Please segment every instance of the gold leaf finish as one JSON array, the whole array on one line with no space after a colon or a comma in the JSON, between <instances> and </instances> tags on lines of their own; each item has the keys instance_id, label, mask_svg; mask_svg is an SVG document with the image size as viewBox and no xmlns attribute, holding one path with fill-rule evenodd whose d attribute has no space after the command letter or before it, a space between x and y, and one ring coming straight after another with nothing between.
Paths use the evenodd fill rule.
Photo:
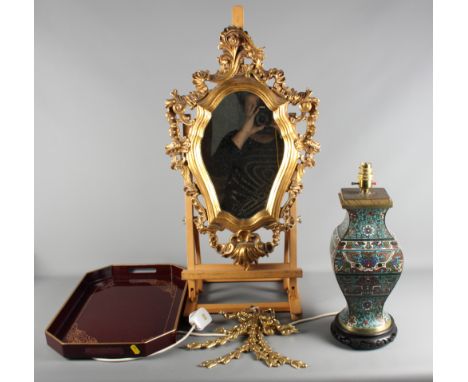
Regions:
<instances>
[{"instance_id":1,"label":"gold leaf finish","mask_svg":"<svg viewBox=\"0 0 468 382\"><path fill-rule=\"evenodd\" d=\"M241 231L231 236L230 242L223 244L218 244L218 239L216 234L211 231L209 235L210 241L210 245L218 251L223 257L234 259L234 264L238 264L248 269L249 265L258 263L258 258L265 256L272 252L279 241L279 232L276 228L274 231L274 238L272 242L263 243L258 234L247 231Z\"/></svg>"},{"instance_id":2,"label":"gold leaf finish","mask_svg":"<svg viewBox=\"0 0 468 382\"><path fill-rule=\"evenodd\" d=\"M187 95L181 95L175 90L171 93L172 97L166 101L166 116L169 123L169 132L172 142L166 146L166 154L171 157L171 168L181 172L184 182L184 191L191 200L196 213L194 224L200 233L209 235L209 242L222 256L233 259L235 264L241 264L246 268L273 251L280 241L280 233L288 231L297 223L291 215L291 209L302 189L302 179L305 168L315 166L314 155L320 151L320 144L314 140L315 124L318 114L318 98L314 97L309 89L299 92L286 85L284 71L274 68L267 70L263 68L264 53L262 49L255 46L249 34L240 27L229 26L221 33L219 47L221 53L218 58L219 70L213 74L207 71L194 72L192 82L196 89ZM272 111L285 143L284 156L271 190L266 208L248 219L239 219L227 212L221 210L214 187L202 160L200 147L204 132L213 111L223 98L236 91L249 91L259 96ZM262 227L272 230L273 238L268 242L262 242L261 237L253 232ZM227 229L234 232L229 242L222 244L218 242L217 231ZM304 121L306 126L303 133L298 133L297 126ZM290 105L298 107L299 113L287 112ZM284 193L288 194L286 202L281 205ZM215 85L213 89L208 88L208 81Z\"/></svg>"},{"instance_id":3,"label":"gold leaf finish","mask_svg":"<svg viewBox=\"0 0 468 382\"><path fill-rule=\"evenodd\" d=\"M235 340L242 335L248 336L243 344L231 352L215 359L205 361L200 364L201 367L211 368L220 364L227 364L234 359L239 359L242 353L251 352L255 354L257 360L264 362L269 367L276 367L287 364L295 368L305 368L309 365L299 360L294 360L279 353L274 352L264 337L278 333L285 336L299 332L292 324L282 325L276 317L273 309L262 310L256 307L251 307L250 309L235 313L229 314L221 312L226 319L236 320L240 323L229 329L221 328L218 332L226 335L216 339L203 342L196 342L187 344L186 347L191 350L200 349L208 349L226 344Z\"/></svg>"},{"instance_id":4,"label":"gold leaf finish","mask_svg":"<svg viewBox=\"0 0 468 382\"><path fill-rule=\"evenodd\" d=\"M64 340L65 343L80 344L94 344L98 343L98 340L94 337L89 335L86 331L79 329L78 324L75 322L70 328L65 337Z\"/></svg>"}]
</instances>

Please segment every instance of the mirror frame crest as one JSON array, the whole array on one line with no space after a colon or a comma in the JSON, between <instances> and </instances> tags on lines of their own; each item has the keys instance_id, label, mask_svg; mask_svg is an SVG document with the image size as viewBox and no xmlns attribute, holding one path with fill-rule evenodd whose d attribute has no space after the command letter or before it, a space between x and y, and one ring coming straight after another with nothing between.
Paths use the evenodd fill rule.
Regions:
<instances>
[{"instance_id":1,"label":"mirror frame crest","mask_svg":"<svg viewBox=\"0 0 468 382\"><path fill-rule=\"evenodd\" d=\"M236 26L229 26L221 33L219 48L222 52L218 59L220 67L216 73L211 75L209 71L198 71L193 74L193 83L195 90L186 95L179 95L177 89L171 92L172 97L166 101L166 116L170 126L169 132L172 142L166 146L166 154L171 157L171 168L180 171L184 180L184 191L191 200L196 214L193 221L200 234L209 234L209 243L224 257L232 258L235 264L248 268L250 264L257 263L259 258L268 255L279 244L281 232L289 231L297 222L295 217L291 215L291 209L303 187L302 180L305 168L315 166L314 155L320 151L320 144L314 140L315 122L318 116L318 98L312 96L312 92L307 89L302 93L286 86L284 71L274 68L267 70L263 68L264 51L256 47L247 32ZM228 95L238 91L248 91L260 97L273 112L273 116L279 127L285 144L283 158L268 199L266 208L247 219L239 219L226 211L221 210L215 189L204 164L201 154L201 142L212 113L222 100ZM262 227L272 230L272 240L264 243L255 231ZM230 241L223 244L218 241L217 232L226 228L233 232ZM297 131L297 124L303 121L307 124L302 134ZM299 109L299 113L288 113L288 105L296 105ZM289 194L287 200L281 205L285 193ZM209 89L207 82L214 83L214 87Z\"/></svg>"}]
</instances>

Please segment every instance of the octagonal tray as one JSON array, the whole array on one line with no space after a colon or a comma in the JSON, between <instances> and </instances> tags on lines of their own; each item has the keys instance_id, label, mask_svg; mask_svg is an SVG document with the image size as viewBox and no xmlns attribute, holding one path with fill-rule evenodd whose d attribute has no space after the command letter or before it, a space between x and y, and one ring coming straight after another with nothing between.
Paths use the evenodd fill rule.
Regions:
<instances>
[{"instance_id":1,"label":"octagonal tray","mask_svg":"<svg viewBox=\"0 0 468 382\"><path fill-rule=\"evenodd\" d=\"M146 356L175 342L179 319L185 300L187 285L181 278L183 268L173 265L113 265L87 273L46 330L47 344L67 358L84 359L98 357L113 358Z\"/></svg>"}]
</instances>

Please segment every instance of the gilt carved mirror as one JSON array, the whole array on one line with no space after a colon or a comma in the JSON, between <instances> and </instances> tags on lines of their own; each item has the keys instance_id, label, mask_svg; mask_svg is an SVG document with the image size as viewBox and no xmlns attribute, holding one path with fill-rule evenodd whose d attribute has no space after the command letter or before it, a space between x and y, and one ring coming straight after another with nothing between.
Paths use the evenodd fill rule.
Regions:
<instances>
[{"instance_id":1,"label":"gilt carved mirror","mask_svg":"<svg viewBox=\"0 0 468 382\"><path fill-rule=\"evenodd\" d=\"M319 151L319 145L314 138L318 99L311 96L311 91L298 92L286 86L284 73L278 69L263 69L263 50L255 46L247 32L231 25L221 33L219 49L223 52L218 59L221 68L213 75L206 71L199 71L193 74L194 91L183 97L175 90L166 105L172 141L165 150L172 158L172 168L181 171L185 182L185 190L190 196L198 214L195 220L196 227L200 233L209 235L211 245L224 256L232 257L238 264L247 265L270 253L279 241L279 233L288 229L296 222L289 220L289 211L302 187L301 180L305 168L314 165L313 155ZM233 232L233 240L226 244L218 244L215 231L227 229ZM273 230L273 241L263 243L254 232L261 227ZM306 122L305 131L301 134L295 127L302 121ZM289 106L299 106L299 113L288 112ZM255 242L257 247L246 249L246 245ZM289 198L281 205L285 192ZM195 110L195 117L187 110ZM209 83L215 85L209 89Z\"/></svg>"},{"instance_id":2,"label":"gilt carved mirror","mask_svg":"<svg viewBox=\"0 0 468 382\"><path fill-rule=\"evenodd\" d=\"M171 167L182 173L186 197L191 205L193 226L199 234L207 234L210 246L224 257L232 259L234 264L247 270L259 262L260 258L271 253L279 243L282 232L286 233L296 225L296 216L291 212L298 194L302 189L302 179L305 168L314 166L314 156L321 148L314 138L318 101L309 90L297 91L287 86L283 71L275 68L267 69L263 68L264 50L255 46L251 38L241 25L232 24L221 32L219 47L221 53L218 58L219 67L216 72L198 71L193 74L194 90L187 95L180 95L177 90L172 91L171 98L166 101L166 114L170 127L169 132L172 142L166 146L166 152L171 158ZM218 231L229 230L232 234L230 240L223 242L218 238ZM261 227L272 231L268 239L260 237L258 231Z\"/></svg>"}]
</instances>

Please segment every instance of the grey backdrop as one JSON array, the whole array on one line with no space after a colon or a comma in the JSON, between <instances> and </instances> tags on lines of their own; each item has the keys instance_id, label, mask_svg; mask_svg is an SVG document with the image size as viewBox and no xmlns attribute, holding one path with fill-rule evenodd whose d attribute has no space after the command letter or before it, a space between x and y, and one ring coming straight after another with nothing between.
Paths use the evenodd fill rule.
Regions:
<instances>
[{"instance_id":1,"label":"grey backdrop","mask_svg":"<svg viewBox=\"0 0 468 382\"><path fill-rule=\"evenodd\" d=\"M169 142L163 104L174 87L184 94L192 89L191 74L198 69L217 70L219 32L229 24L232 1L195 1L37 0L35 7L36 176L35 180L36 276L77 275L108 264L169 262L185 264L182 179L178 173L171 171L163 147ZM406 255L406 269L430 268L432 263L432 2L425 0L282 1L245 1L245 27L257 45L266 47L265 68L278 67L285 71L288 85L301 90L309 86L321 101L316 137L323 147L315 167L306 172L298 206L304 222L299 228L299 263L305 270L331 272L328 250L330 233L344 216L337 197L340 188L354 180L359 162L373 161L377 183L387 189L394 201L394 207L388 215L388 227L395 232ZM218 262L219 256L211 252L204 258ZM271 260L281 258L277 252Z\"/></svg>"}]
</instances>

